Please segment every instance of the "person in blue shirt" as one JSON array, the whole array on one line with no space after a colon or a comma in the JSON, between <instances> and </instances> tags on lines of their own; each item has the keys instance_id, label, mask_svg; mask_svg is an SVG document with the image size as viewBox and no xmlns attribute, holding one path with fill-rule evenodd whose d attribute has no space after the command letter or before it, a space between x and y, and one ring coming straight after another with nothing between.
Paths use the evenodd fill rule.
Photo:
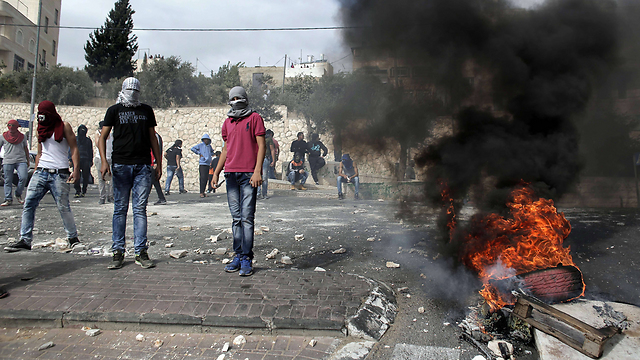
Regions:
<instances>
[{"instance_id":1,"label":"person in blue shirt","mask_svg":"<svg viewBox=\"0 0 640 360\"><path fill-rule=\"evenodd\" d=\"M211 146L211 140L208 134L204 134L201 139L202 142L192 147L191 151L199 156L199 171L200 197L202 198L206 197L206 193L205 193L208 180L209 169L212 159L214 152Z\"/></svg>"}]
</instances>

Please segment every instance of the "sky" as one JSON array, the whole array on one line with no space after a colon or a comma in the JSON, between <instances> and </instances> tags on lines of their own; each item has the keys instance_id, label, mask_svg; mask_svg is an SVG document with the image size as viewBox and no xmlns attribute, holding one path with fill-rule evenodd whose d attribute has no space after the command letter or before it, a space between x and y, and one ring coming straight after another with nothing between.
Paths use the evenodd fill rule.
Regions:
<instances>
[{"instance_id":1,"label":"sky","mask_svg":"<svg viewBox=\"0 0 640 360\"><path fill-rule=\"evenodd\" d=\"M351 70L351 49L342 45L341 30L254 32L159 32L133 30L138 37L139 57L143 57L145 51L152 55L159 54L166 57L174 55L197 66L197 70L208 76L226 63L244 62L246 66L283 66L285 53L297 63L301 53L304 60L310 55L320 58L321 54L334 66L334 72ZM133 16L134 28L256 28L315 27L340 26L339 13L339 2L335 0L246 0L237 2L216 0L130 0L131 7L136 12ZM61 26L81 26L98 28L104 24L109 12L114 6L115 0L62 0L60 19ZM86 65L84 47L92 30L60 29L58 63L76 68L82 68Z\"/></svg>"},{"instance_id":2,"label":"sky","mask_svg":"<svg viewBox=\"0 0 640 360\"><path fill-rule=\"evenodd\" d=\"M322 54L334 66L334 72L351 71L352 59L350 48L343 44L341 30L246 32L162 32L133 30L138 37L139 52L134 58L142 58L145 52L152 55L159 54L166 57L173 55L196 66L198 72L207 76L228 62L235 63L244 62L246 66L283 66L284 55L296 62L307 59L307 55L312 55L318 60ZM328 27L341 25L339 17L340 4L338 0L248 0L238 1L206 0L130 0L133 11L134 28L276 28L299 27ZM98 28L104 24L109 12L114 6L115 0L62 0L60 26L77 26ZM92 30L60 29L58 63L75 68L82 68L86 65L84 47ZM512 0L524 6L531 6L542 0Z\"/></svg>"}]
</instances>

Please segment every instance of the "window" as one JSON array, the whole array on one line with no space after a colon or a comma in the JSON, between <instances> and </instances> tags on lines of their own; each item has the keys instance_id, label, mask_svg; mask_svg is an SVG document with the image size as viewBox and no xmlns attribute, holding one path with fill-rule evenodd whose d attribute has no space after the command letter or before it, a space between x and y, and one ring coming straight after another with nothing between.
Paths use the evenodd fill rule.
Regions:
<instances>
[{"instance_id":1,"label":"window","mask_svg":"<svg viewBox=\"0 0 640 360\"><path fill-rule=\"evenodd\" d=\"M52 42L52 56L55 56L56 52L56 42L54 39Z\"/></svg>"},{"instance_id":2,"label":"window","mask_svg":"<svg viewBox=\"0 0 640 360\"><path fill-rule=\"evenodd\" d=\"M58 9L55 9L55 13L54 24L57 25L58 25L59 11Z\"/></svg>"},{"instance_id":3,"label":"window","mask_svg":"<svg viewBox=\"0 0 640 360\"><path fill-rule=\"evenodd\" d=\"M33 64L29 63L27 63L27 69L29 72L33 72L33 71L35 67Z\"/></svg>"},{"instance_id":4,"label":"window","mask_svg":"<svg viewBox=\"0 0 640 360\"><path fill-rule=\"evenodd\" d=\"M36 44L35 40L31 39L30 38L29 45L29 52L34 53L35 55L36 48Z\"/></svg>"},{"instance_id":5,"label":"window","mask_svg":"<svg viewBox=\"0 0 640 360\"><path fill-rule=\"evenodd\" d=\"M23 34L22 30L18 29L16 33L16 35L15 42L20 45L23 46Z\"/></svg>"},{"instance_id":6,"label":"window","mask_svg":"<svg viewBox=\"0 0 640 360\"><path fill-rule=\"evenodd\" d=\"M18 56L19 55L14 55L14 61L13 70L16 71L22 71L24 68L24 59Z\"/></svg>"},{"instance_id":7,"label":"window","mask_svg":"<svg viewBox=\"0 0 640 360\"><path fill-rule=\"evenodd\" d=\"M44 33L46 34L48 33L48 29L49 21L48 17L45 17Z\"/></svg>"},{"instance_id":8,"label":"window","mask_svg":"<svg viewBox=\"0 0 640 360\"><path fill-rule=\"evenodd\" d=\"M40 60L40 64L44 66L44 65L46 62L46 50L44 49L42 49L42 55Z\"/></svg>"}]
</instances>

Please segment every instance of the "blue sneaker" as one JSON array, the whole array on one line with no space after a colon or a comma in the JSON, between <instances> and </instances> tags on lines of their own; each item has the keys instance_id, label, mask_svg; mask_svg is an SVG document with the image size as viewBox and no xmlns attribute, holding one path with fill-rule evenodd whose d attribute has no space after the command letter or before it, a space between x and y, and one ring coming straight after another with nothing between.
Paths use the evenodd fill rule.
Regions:
<instances>
[{"instance_id":1,"label":"blue sneaker","mask_svg":"<svg viewBox=\"0 0 640 360\"><path fill-rule=\"evenodd\" d=\"M253 274L252 265L252 260L247 256L246 256L242 258L241 262L239 275L242 276L249 276Z\"/></svg>"},{"instance_id":2,"label":"blue sneaker","mask_svg":"<svg viewBox=\"0 0 640 360\"><path fill-rule=\"evenodd\" d=\"M232 262L225 266L224 270L227 272L234 272L240 270L241 264L241 255L236 255L232 261Z\"/></svg>"}]
</instances>

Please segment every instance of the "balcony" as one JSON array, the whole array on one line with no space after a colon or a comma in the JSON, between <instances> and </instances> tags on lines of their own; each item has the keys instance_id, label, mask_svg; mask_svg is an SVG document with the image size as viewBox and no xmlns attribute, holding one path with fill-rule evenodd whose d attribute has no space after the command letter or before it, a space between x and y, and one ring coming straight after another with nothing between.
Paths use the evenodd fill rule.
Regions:
<instances>
[{"instance_id":1,"label":"balcony","mask_svg":"<svg viewBox=\"0 0 640 360\"><path fill-rule=\"evenodd\" d=\"M6 0L4 1L0 1L0 16L15 17L19 16L24 18L28 18L28 13L29 9L26 4L19 0Z\"/></svg>"}]
</instances>

